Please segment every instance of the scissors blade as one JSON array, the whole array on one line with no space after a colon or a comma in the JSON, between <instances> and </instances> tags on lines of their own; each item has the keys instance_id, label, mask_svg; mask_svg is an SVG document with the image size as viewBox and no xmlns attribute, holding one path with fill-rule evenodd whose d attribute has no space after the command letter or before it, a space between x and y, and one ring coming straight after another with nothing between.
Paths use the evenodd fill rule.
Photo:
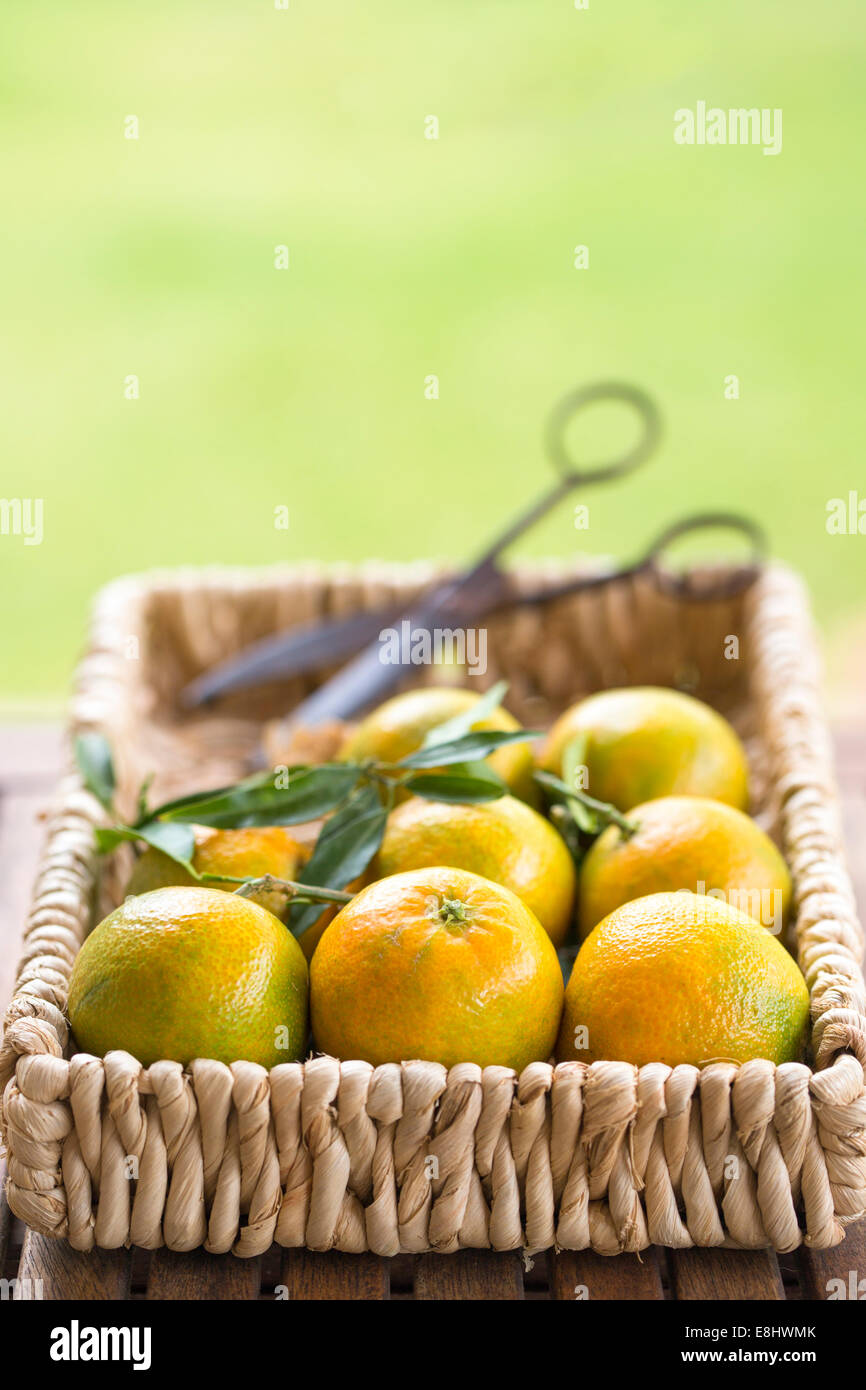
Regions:
<instances>
[{"instance_id":1,"label":"scissors blade","mask_svg":"<svg viewBox=\"0 0 866 1390\"><path fill-rule=\"evenodd\" d=\"M327 619L263 639L196 678L182 690L180 698L184 708L194 709L221 695L253 687L272 680L298 676L348 658L378 637L382 630L400 621L418 621L407 617L407 609L392 602L345 618ZM474 612L483 610L502 586L501 574L490 564L483 568L461 573L434 587L421 597L428 620L434 613L469 608ZM476 591L479 596L478 605L464 601Z\"/></svg>"},{"instance_id":2,"label":"scissors blade","mask_svg":"<svg viewBox=\"0 0 866 1390\"><path fill-rule=\"evenodd\" d=\"M328 681L323 684L291 711L287 719L287 725L301 724L313 726L329 720L348 719L382 697L399 681L405 670L402 666L384 664L379 643L368 646Z\"/></svg>"},{"instance_id":3,"label":"scissors blade","mask_svg":"<svg viewBox=\"0 0 866 1390\"><path fill-rule=\"evenodd\" d=\"M196 708L221 695L262 684L270 680L291 678L347 658L359 650L401 612L390 603L346 617L322 620L271 636L245 648L241 652L203 673L181 691L181 701L186 708Z\"/></svg>"},{"instance_id":4,"label":"scissors blade","mask_svg":"<svg viewBox=\"0 0 866 1390\"><path fill-rule=\"evenodd\" d=\"M381 698L406 675L406 664L384 660L385 647L376 640L289 713L287 723L312 725L329 720L350 718ZM508 587L508 580L491 561L472 571L459 576L436 589L420 607L403 615L398 621L410 634L429 629L439 623L463 621L482 616L503 601Z\"/></svg>"}]
</instances>

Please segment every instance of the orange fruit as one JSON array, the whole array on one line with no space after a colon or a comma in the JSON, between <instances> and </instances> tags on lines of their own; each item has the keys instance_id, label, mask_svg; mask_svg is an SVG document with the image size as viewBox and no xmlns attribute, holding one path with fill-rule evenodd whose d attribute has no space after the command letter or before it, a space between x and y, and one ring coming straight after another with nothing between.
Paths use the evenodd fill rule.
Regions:
<instances>
[{"instance_id":1,"label":"orange fruit","mask_svg":"<svg viewBox=\"0 0 866 1390\"><path fill-rule=\"evenodd\" d=\"M532 913L514 893L475 874L440 866L397 874L371 884L339 912L322 937L311 964L311 1005L315 1046L337 1058L366 1060L374 1065L416 1059L435 1061L449 1067L463 1061L521 1069L533 1060L547 1060L556 1038L564 986L554 946Z\"/></svg>"},{"instance_id":2,"label":"orange fruit","mask_svg":"<svg viewBox=\"0 0 866 1390\"><path fill-rule=\"evenodd\" d=\"M667 795L707 796L745 810L748 802L748 769L744 750L731 725L706 704L676 690L652 687L635 687L600 692L571 706L554 724L542 753L541 767L562 777L564 755L576 737L585 740L579 763L587 768L588 783L583 789L596 799L612 803L624 812L643 802Z\"/></svg>"},{"instance_id":3,"label":"orange fruit","mask_svg":"<svg viewBox=\"0 0 866 1390\"><path fill-rule=\"evenodd\" d=\"M226 874L227 879L257 877L269 874L279 878L297 880L299 867L309 858L310 851L300 844L282 827L254 827L235 829L217 829L194 825L196 848L191 862L198 873ZM159 850L149 846L137 861L126 888L126 894L138 894L163 887L196 885L197 881L181 865ZM276 892L259 894L257 901L281 918L285 916L286 896ZM234 891L238 884L226 882L225 891ZM220 884L209 884L218 889Z\"/></svg>"},{"instance_id":4,"label":"orange fruit","mask_svg":"<svg viewBox=\"0 0 866 1390\"><path fill-rule=\"evenodd\" d=\"M723 899L779 933L787 918L791 894L791 877L779 849L751 818L733 807L704 797L664 797L630 809L627 819L638 826L634 834L627 838L615 825L608 826L589 849L581 865L578 926L583 938L601 919L627 901L659 892L687 889L693 892L723 895Z\"/></svg>"},{"instance_id":5,"label":"orange fruit","mask_svg":"<svg viewBox=\"0 0 866 1390\"><path fill-rule=\"evenodd\" d=\"M225 891L233 892L238 885L227 879L272 875L279 878L303 881L303 871L312 854L313 845L297 842L284 827L256 827L217 830L197 825L194 829L196 846L192 861L196 871L226 875ZM138 859L126 888L127 895L145 892L161 887L194 885L198 882L179 864L161 851L150 847ZM339 910L337 906L324 907L320 917L297 939L308 962L324 930ZM285 893L261 891L255 895L255 900L283 921L287 920L289 903ZM356 893L366 880L363 876L343 888ZM221 888L219 884L211 883L207 886Z\"/></svg>"},{"instance_id":6,"label":"orange fruit","mask_svg":"<svg viewBox=\"0 0 866 1390\"><path fill-rule=\"evenodd\" d=\"M615 910L595 927L581 947L566 992L557 1052L558 1060L619 1060L639 1066L652 1062L701 1066L720 1059L737 1063L761 1057L777 1064L800 1058L809 1011L809 995L800 969L778 940L750 917L718 900L686 892L656 894L631 901Z\"/></svg>"},{"instance_id":7,"label":"orange fruit","mask_svg":"<svg viewBox=\"0 0 866 1390\"><path fill-rule=\"evenodd\" d=\"M78 954L71 974L68 1012L79 1049L100 1056L117 1049L129 1052L146 1066L162 1058L187 1064L198 1057L228 1062L247 1060L267 1067L301 1058L307 1041L307 966L297 942L272 913L256 903L221 890L195 886L163 888L128 899L89 933Z\"/></svg>"},{"instance_id":8,"label":"orange fruit","mask_svg":"<svg viewBox=\"0 0 866 1390\"><path fill-rule=\"evenodd\" d=\"M556 946L562 944L572 918L576 885L573 859L557 830L531 807L509 795L492 802L472 805L452 805L414 797L398 806L388 818L385 835L372 869L378 878L409 870L443 865L463 869L507 887L530 908Z\"/></svg>"},{"instance_id":9,"label":"orange fruit","mask_svg":"<svg viewBox=\"0 0 866 1390\"><path fill-rule=\"evenodd\" d=\"M352 733L341 751L341 757L348 761L359 761L370 758L385 762L396 762L419 748L430 731L469 709L481 699L481 695L473 691L455 687L432 686L418 688L395 696L370 713ZM537 789L533 779L533 755L529 741L507 745L497 750L485 761L499 775L513 794L531 803L537 803ZM472 727L487 730L515 731L521 727L518 721L503 708L498 707Z\"/></svg>"}]
</instances>

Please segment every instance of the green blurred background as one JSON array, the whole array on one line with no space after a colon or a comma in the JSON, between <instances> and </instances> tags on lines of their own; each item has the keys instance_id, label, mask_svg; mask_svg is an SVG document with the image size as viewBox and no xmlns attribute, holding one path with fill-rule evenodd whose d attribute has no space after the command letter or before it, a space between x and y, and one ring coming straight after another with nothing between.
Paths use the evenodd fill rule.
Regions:
<instances>
[{"instance_id":1,"label":"green blurred background","mask_svg":"<svg viewBox=\"0 0 866 1390\"><path fill-rule=\"evenodd\" d=\"M576 533L568 505L531 538L523 553L630 553L661 524L691 508L743 507L767 524L776 552L806 572L827 634L849 622L866 595L866 537L827 535L826 502L859 487L865 499L861 365L864 314L862 149L866 12L861 1L735 0L720 6L595 0L582 12L569 0L439 0L435 3L288 0L151 0L145 5L4 0L2 56L3 318L2 351L3 497L44 497L44 544L0 535L4 707L28 713L62 702L93 589L119 573L162 565L465 556L548 479L539 433L548 406L571 383L616 375L645 386L661 403L668 427L663 450L639 476L588 494L590 530ZM783 108L783 152L774 159L755 147L682 148L673 142L673 111L696 104ZM600 416L580 442L595 452L621 444L620 423ZM573 268L575 244L589 246L589 270ZM289 246L290 269L274 269L274 247ZM740 377L740 400L725 400L725 377ZM439 141L424 139L426 115L440 120ZM139 117L139 140L124 139L126 116ZM440 399L424 398L427 375L439 376ZM289 507L289 530L274 529L276 506ZM124 399L125 379L137 375L141 398Z\"/></svg>"}]
</instances>

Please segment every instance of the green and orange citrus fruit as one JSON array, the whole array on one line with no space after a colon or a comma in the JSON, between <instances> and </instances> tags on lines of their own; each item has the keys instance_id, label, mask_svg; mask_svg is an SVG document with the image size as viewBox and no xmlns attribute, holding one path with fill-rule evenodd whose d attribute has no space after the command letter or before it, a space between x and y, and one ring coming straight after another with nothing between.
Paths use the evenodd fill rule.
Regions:
<instances>
[{"instance_id":1,"label":"green and orange citrus fruit","mask_svg":"<svg viewBox=\"0 0 866 1390\"><path fill-rule=\"evenodd\" d=\"M652 687L633 687L599 692L569 707L554 724L541 754L541 768L560 777L565 773L564 761L576 741L580 751L578 763L587 769L587 785L581 788L598 800L611 803L623 811L658 797L673 795L703 795L745 810L748 803L748 771L745 752L734 730L721 716L704 703L675 690Z\"/></svg>"},{"instance_id":2,"label":"green and orange citrus fruit","mask_svg":"<svg viewBox=\"0 0 866 1390\"><path fill-rule=\"evenodd\" d=\"M630 836L614 825L608 826L587 851L581 866L578 925L583 938L601 919L626 902L655 893L684 889L715 895L779 932L787 919L791 895L790 873L778 848L751 818L728 804L702 797L674 796L652 800L629 810L627 818L636 828Z\"/></svg>"},{"instance_id":3,"label":"green and orange citrus fruit","mask_svg":"<svg viewBox=\"0 0 866 1390\"><path fill-rule=\"evenodd\" d=\"M520 1068L549 1056L557 1034L563 995L562 975L552 942L528 907L509 890L471 873L444 866L393 875L370 885L340 911L323 936L311 963L311 1012L316 1046L341 1059L359 1058L375 1065L415 1058L438 1062L448 1067L463 1061Z\"/></svg>"},{"instance_id":4,"label":"green and orange citrus fruit","mask_svg":"<svg viewBox=\"0 0 866 1390\"><path fill-rule=\"evenodd\" d=\"M383 842L372 867L376 878L406 871L442 865L469 871L511 890L531 909L556 946L563 942L572 919L576 885L575 863L557 830L532 808L514 797L504 796L495 801L472 805L452 805L414 797L401 804L389 817Z\"/></svg>"},{"instance_id":5,"label":"green and orange citrus fruit","mask_svg":"<svg viewBox=\"0 0 866 1390\"><path fill-rule=\"evenodd\" d=\"M619 1060L639 1066L652 1062L703 1066L715 1061L743 1062L760 1057L778 1064L800 1059L809 1013L809 995L802 974L779 940L749 916L716 899L683 892L653 894L624 904L597 924L581 947L567 989L557 1048L557 1060Z\"/></svg>"},{"instance_id":6,"label":"green and orange citrus fruit","mask_svg":"<svg viewBox=\"0 0 866 1390\"><path fill-rule=\"evenodd\" d=\"M300 947L282 923L263 906L219 889L186 886L163 888L129 898L93 930L80 949L71 975L68 1010L78 1048L102 1057L111 1050L125 1050L147 1066L161 1058L187 1064L198 1057L231 1063L241 1058L267 1067L302 1057L308 1034L308 969Z\"/></svg>"}]
</instances>

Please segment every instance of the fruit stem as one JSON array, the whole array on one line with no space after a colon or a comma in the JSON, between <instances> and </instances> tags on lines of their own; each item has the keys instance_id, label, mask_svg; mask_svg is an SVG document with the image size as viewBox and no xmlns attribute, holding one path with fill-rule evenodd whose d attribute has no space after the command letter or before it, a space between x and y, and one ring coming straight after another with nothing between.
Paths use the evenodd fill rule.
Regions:
<instances>
[{"instance_id":1,"label":"fruit stem","mask_svg":"<svg viewBox=\"0 0 866 1390\"><path fill-rule=\"evenodd\" d=\"M631 820L624 815L611 803L600 801L581 791L573 791L572 796L588 808L601 817L609 824L616 824L624 838L631 838L639 828L639 822Z\"/></svg>"},{"instance_id":2,"label":"fruit stem","mask_svg":"<svg viewBox=\"0 0 866 1390\"><path fill-rule=\"evenodd\" d=\"M561 794L568 800L576 800L602 819L605 825L614 824L619 828L623 837L627 839L634 835L639 828L639 822L629 819L611 803L600 801L579 789L570 787L558 777L542 771L536 771L534 776L542 785Z\"/></svg>"},{"instance_id":3,"label":"fruit stem","mask_svg":"<svg viewBox=\"0 0 866 1390\"><path fill-rule=\"evenodd\" d=\"M378 784L384 791L385 795L386 807L389 811L393 809L396 793L401 783L407 780L411 773L407 772L398 777L393 776L378 769L387 765L364 766L364 774L370 782Z\"/></svg>"},{"instance_id":4,"label":"fruit stem","mask_svg":"<svg viewBox=\"0 0 866 1390\"><path fill-rule=\"evenodd\" d=\"M234 891L238 896L250 897L259 892L279 891L285 893L286 898L295 902L318 902L346 904L351 901L354 895L342 891L329 889L278 878L268 874L252 879L228 879L224 876L207 874L200 877L225 881L237 882L241 885Z\"/></svg>"},{"instance_id":5,"label":"fruit stem","mask_svg":"<svg viewBox=\"0 0 866 1390\"><path fill-rule=\"evenodd\" d=\"M464 903L459 900L450 898L443 898L439 910L439 917L446 926L455 923L463 924L468 921L469 914Z\"/></svg>"}]
</instances>

